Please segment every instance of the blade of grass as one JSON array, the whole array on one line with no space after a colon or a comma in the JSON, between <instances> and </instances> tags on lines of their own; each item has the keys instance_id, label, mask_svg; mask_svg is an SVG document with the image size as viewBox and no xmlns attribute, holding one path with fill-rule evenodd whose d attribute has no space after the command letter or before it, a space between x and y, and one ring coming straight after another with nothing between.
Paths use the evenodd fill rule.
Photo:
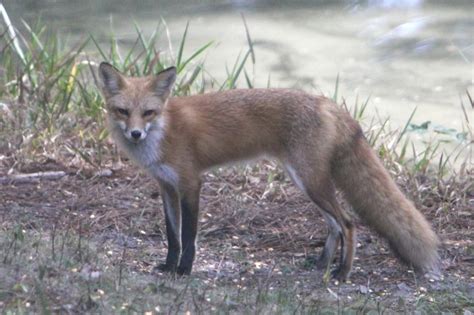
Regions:
<instances>
[{"instance_id":1,"label":"blade of grass","mask_svg":"<svg viewBox=\"0 0 474 315\"><path fill-rule=\"evenodd\" d=\"M26 60L25 55L19 43L17 35L14 27L11 21L5 8L1 2L0 5L0 14L2 17L4 21L7 28L9 34L13 42L14 49L17 54L24 65L26 65Z\"/></svg>"},{"instance_id":2,"label":"blade of grass","mask_svg":"<svg viewBox=\"0 0 474 315\"><path fill-rule=\"evenodd\" d=\"M166 37L168 40L168 46L169 52L173 60L174 58L175 60L174 54L174 50L172 45L171 38L168 26L166 22L162 16L160 16L160 21L163 25L165 30L166 36Z\"/></svg>"},{"instance_id":3,"label":"blade of grass","mask_svg":"<svg viewBox=\"0 0 474 315\"><path fill-rule=\"evenodd\" d=\"M189 20L186 24L186 26L181 40L178 52L178 54L176 62L176 66L179 70L179 66L180 67L184 49L185 41L186 43L186 38L189 26Z\"/></svg>"},{"instance_id":4,"label":"blade of grass","mask_svg":"<svg viewBox=\"0 0 474 315\"><path fill-rule=\"evenodd\" d=\"M392 152L398 145L403 136L405 135L410 124L412 120L417 109L417 107L415 107L405 124L397 139L394 143L393 147L391 148Z\"/></svg>"},{"instance_id":5,"label":"blade of grass","mask_svg":"<svg viewBox=\"0 0 474 315\"><path fill-rule=\"evenodd\" d=\"M188 93L192 85L198 76L201 72L203 68L203 65L201 64L195 68L190 78L185 82L180 83L177 89L179 92Z\"/></svg>"},{"instance_id":6,"label":"blade of grass","mask_svg":"<svg viewBox=\"0 0 474 315\"><path fill-rule=\"evenodd\" d=\"M98 50L101 56L104 61L110 61L110 57L109 59L102 49L92 34L90 34L90 38L93 42L95 46Z\"/></svg>"},{"instance_id":7,"label":"blade of grass","mask_svg":"<svg viewBox=\"0 0 474 315\"><path fill-rule=\"evenodd\" d=\"M244 25L246 34L247 42L248 42L251 56L252 63L254 64L256 63L255 50L254 52L253 42L251 38L249 30L245 17L243 13L241 13L241 15Z\"/></svg>"},{"instance_id":8,"label":"blade of grass","mask_svg":"<svg viewBox=\"0 0 474 315\"><path fill-rule=\"evenodd\" d=\"M247 84L248 88L251 89L253 88L253 85L246 70L244 68L244 74Z\"/></svg>"},{"instance_id":9,"label":"blade of grass","mask_svg":"<svg viewBox=\"0 0 474 315\"><path fill-rule=\"evenodd\" d=\"M339 83L340 77L338 72L336 79L335 88L335 89L333 97L333 101L337 103L339 88Z\"/></svg>"},{"instance_id":10,"label":"blade of grass","mask_svg":"<svg viewBox=\"0 0 474 315\"><path fill-rule=\"evenodd\" d=\"M42 51L45 53L45 57L48 58L49 58L47 51L45 51L43 43L41 41L36 33L36 32L33 31L27 22L22 19L23 20L21 20L27 31L28 31L32 38L34 42L40 49Z\"/></svg>"},{"instance_id":11,"label":"blade of grass","mask_svg":"<svg viewBox=\"0 0 474 315\"><path fill-rule=\"evenodd\" d=\"M143 35L143 32L136 21L134 21L134 25L139 39L144 49L140 54L145 56L143 63L143 74L147 68L150 61L151 61L150 52L150 43L152 43L154 35L150 36L150 40L148 43L147 41ZM138 75L142 74L141 73L137 67L137 69Z\"/></svg>"},{"instance_id":12,"label":"blade of grass","mask_svg":"<svg viewBox=\"0 0 474 315\"><path fill-rule=\"evenodd\" d=\"M237 60L233 70L228 81L228 88L233 89L237 88L236 87L236 82L238 79L244 67L247 60L250 55L250 50L247 51L247 52L240 63L238 63L238 58Z\"/></svg>"},{"instance_id":13,"label":"blade of grass","mask_svg":"<svg viewBox=\"0 0 474 315\"><path fill-rule=\"evenodd\" d=\"M132 46L129 50L124 59L124 66L127 66L130 62L134 52L139 42L140 41L138 37L137 38Z\"/></svg>"},{"instance_id":14,"label":"blade of grass","mask_svg":"<svg viewBox=\"0 0 474 315\"><path fill-rule=\"evenodd\" d=\"M369 101L371 97L370 94L369 96L363 104L360 109L358 113L357 119L359 120L363 117L368 105Z\"/></svg>"},{"instance_id":15,"label":"blade of grass","mask_svg":"<svg viewBox=\"0 0 474 315\"><path fill-rule=\"evenodd\" d=\"M198 56L214 43L211 41L209 42L197 50L187 59L182 63L179 63L177 66L177 73L179 74L187 65L190 62Z\"/></svg>"}]
</instances>

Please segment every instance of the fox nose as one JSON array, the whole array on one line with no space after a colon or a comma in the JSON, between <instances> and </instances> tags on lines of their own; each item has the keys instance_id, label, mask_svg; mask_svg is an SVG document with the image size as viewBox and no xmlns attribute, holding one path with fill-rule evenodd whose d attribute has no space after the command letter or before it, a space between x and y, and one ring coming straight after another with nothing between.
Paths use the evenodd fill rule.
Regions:
<instances>
[{"instance_id":1,"label":"fox nose","mask_svg":"<svg viewBox=\"0 0 474 315\"><path fill-rule=\"evenodd\" d=\"M131 130L131 135L134 139L138 140L141 136L141 131L137 130L133 130L132 132Z\"/></svg>"}]
</instances>

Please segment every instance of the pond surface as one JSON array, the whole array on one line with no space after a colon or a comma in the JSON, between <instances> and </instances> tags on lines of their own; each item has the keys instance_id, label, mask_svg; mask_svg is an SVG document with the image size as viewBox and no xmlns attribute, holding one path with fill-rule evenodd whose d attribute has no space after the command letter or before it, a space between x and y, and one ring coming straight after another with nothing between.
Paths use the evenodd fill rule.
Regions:
<instances>
[{"instance_id":1,"label":"pond surface","mask_svg":"<svg viewBox=\"0 0 474 315\"><path fill-rule=\"evenodd\" d=\"M474 20L472 1L375 0L319 1L222 1L132 1L90 0L86 1L44 0L6 1L4 5L11 16L13 23L20 24L20 17L32 23L40 16L43 22L52 25L62 34L74 38L86 37L90 32L105 41L112 31L125 43L136 41L135 20L146 33L151 34L162 17L166 20L175 50L188 21L190 25L186 49L188 53L212 40L216 43L206 54L206 67L209 73L219 79L225 77L225 66L231 67L239 54L245 52L248 46L241 13L245 15L256 52L255 81L257 86L266 87L269 77L273 87L298 87L316 93L333 94L337 75L340 76L340 94L347 100L347 104L353 104L356 98L363 101L370 97L369 112L382 118L390 116L392 126L403 126L413 110L417 106L414 122L418 124L427 121L461 131L464 121L460 98L467 104L466 89L474 95L472 61L474 53L473 40ZM156 48L167 49L167 41L163 40L163 47Z\"/></svg>"}]
</instances>

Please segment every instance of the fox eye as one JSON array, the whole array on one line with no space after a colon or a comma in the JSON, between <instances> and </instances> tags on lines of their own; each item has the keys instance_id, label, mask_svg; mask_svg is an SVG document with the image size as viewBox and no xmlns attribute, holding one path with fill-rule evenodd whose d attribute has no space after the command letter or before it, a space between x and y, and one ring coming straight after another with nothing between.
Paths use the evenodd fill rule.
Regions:
<instances>
[{"instance_id":1,"label":"fox eye","mask_svg":"<svg viewBox=\"0 0 474 315\"><path fill-rule=\"evenodd\" d=\"M156 112L153 110L146 110L143 114L144 117L147 117L152 115Z\"/></svg>"},{"instance_id":2,"label":"fox eye","mask_svg":"<svg viewBox=\"0 0 474 315\"><path fill-rule=\"evenodd\" d=\"M125 116L129 116L129 114L128 110L122 108L118 108L116 109L118 113Z\"/></svg>"}]
</instances>

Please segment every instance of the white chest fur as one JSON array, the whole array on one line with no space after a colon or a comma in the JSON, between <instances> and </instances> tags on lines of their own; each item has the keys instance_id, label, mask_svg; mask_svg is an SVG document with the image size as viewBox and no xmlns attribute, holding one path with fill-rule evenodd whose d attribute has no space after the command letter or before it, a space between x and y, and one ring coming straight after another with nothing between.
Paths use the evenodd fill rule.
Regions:
<instances>
[{"instance_id":1,"label":"white chest fur","mask_svg":"<svg viewBox=\"0 0 474 315\"><path fill-rule=\"evenodd\" d=\"M150 175L175 187L178 185L178 174L172 167L162 162L161 157L161 143L164 136L164 132L162 127L150 129L146 138L138 143L134 143L125 138L120 128L115 129L112 134L115 140L128 157L141 167L145 169Z\"/></svg>"}]
</instances>

